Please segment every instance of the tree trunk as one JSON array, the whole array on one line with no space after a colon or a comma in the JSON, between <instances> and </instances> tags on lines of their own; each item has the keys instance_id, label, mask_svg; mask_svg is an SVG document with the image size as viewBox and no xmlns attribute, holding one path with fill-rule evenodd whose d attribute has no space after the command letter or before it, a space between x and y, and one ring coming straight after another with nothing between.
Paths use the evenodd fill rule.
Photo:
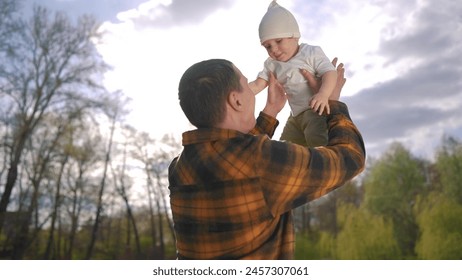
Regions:
<instances>
[{"instance_id":1,"label":"tree trunk","mask_svg":"<svg viewBox=\"0 0 462 280\"><path fill-rule=\"evenodd\" d=\"M106 153L103 175L101 182L100 189L98 195L98 201L95 220L92 229L90 243L87 250L86 257L87 260L91 259L93 252L95 243L97 236L103 205L103 198L104 190L106 182L107 172L109 165L113 139L115 128L116 117L115 116L112 120L110 135L108 146Z\"/></svg>"},{"instance_id":2,"label":"tree trunk","mask_svg":"<svg viewBox=\"0 0 462 280\"><path fill-rule=\"evenodd\" d=\"M157 245L157 240L156 238L157 234L155 224L154 208L153 203L153 195L154 197L153 190L152 181L147 162L146 164L145 162L145 170L147 178L147 183L148 199L149 205L150 223L151 233L152 243L153 249L155 249Z\"/></svg>"},{"instance_id":3,"label":"tree trunk","mask_svg":"<svg viewBox=\"0 0 462 280\"><path fill-rule=\"evenodd\" d=\"M161 199L162 199L163 208L163 212L166 217L167 223L169 227L169 228L173 243L175 244L176 236L175 237L174 226L173 222L170 218L168 214L170 210L168 209L167 204L168 203L166 199L166 197L162 189L160 174L157 174L158 189L159 189Z\"/></svg>"},{"instance_id":4,"label":"tree trunk","mask_svg":"<svg viewBox=\"0 0 462 280\"><path fill-rule=\"evenodd\" d=\"M159 242L160 242L159 246L160 252L159 259L164 259L165 257L165 243L163 233L162 211L162 210L159 202L160 198L158 198L154 201L156 201L157 211L158 220L159 236Z\"/></svg>"},{"instance_id":5,"label":"tree trunk","mask_svg":"<svg viewBox=\"0 0 462 280\"><path fill-rule=\"evenodd\" d=\"M64 168L68 160L68 156L65 156L64 160L62 161L57 181L55 197L55 203L52 215L52 219L50 227L50 231L47 243L46 249L44 255L44 259L49 259L52 248L53 241L54 237L55 226L58 214L59 214L59 210L61 201L60 195L61 185L61 181L64 170Z\"/></svg>"},{"instance_id":6,"label":"tree trunk","mask_svg":"<svg viewBox=\"0 0 462 280\"><path fill-rule=\"evenodd\" d=\"M8 207L10 197L17 178L18 166L18 164L16 160L12 161L8 170L6 183L5 184L4 192L3 193L0 202L0 214L6 213L7 205ZM0 215L0 234L2 229L3 223L3 215Z\"/></svg>"}]
</instances>

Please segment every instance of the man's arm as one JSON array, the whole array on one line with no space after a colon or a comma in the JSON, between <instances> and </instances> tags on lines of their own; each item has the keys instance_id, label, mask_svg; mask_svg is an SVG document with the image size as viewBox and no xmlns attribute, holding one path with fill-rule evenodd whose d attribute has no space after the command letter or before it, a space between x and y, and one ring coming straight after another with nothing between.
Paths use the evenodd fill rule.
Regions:
<instances>
[{"instance_id":1,"label":"man's arm","mask_svg":"<svg viewBox=\"0 0 462 280\"><path fill-rule=\"evenodd\" d=\"M350 117L347 106L342 102L330 100L331 114L327 115L329 134L328 144L324 147L310 148L286 142L268 140L262 141L260 156L255 158L261 184L267 203L273 215L279 215L324 195L343 185L364 170L366 153L362 136Z\"/></svg>"},{"instance_id":2,"label":"man's arm","mask_svg":"<svg viewBox=\"0 0 462 280\"><path fill-rule=\"evenodd\" d=\"M366 154L364 143L361 134L351 119L346 105L338 101L341 90L345 83L343 63L337 67L338 76L336 85L330 98L331 113L327 115L328 133L328 145L324 147L308 148L294 144L267 140L262 143L261 152L261 157L257 159L256 166L260 167L260 176L266 199L273 215L279 215L315 199L341 186L364 170ZM312 76L302 71L310 86L315 89L320 86L319 82ZM336 65L338 59L334 59L333 64Z\"/></svg>"},{"instance_id":3,"label":"man's arm","mask_svg":"<svg viewBox=\"0 0 462 280\"><path fill-rule=\"evenodd\" d=\"M287 101L287 97L284 89L280 83L278 82L273 73L270 73L269 81L268 86L268 92L267 101L265 107L257 119L256 127L248 133L255 135L262 134L267 134L271 138L275 132L276 128L279 123L276 118L278 113L283 109Z\"/></svg>"},{"instance_id":4,"label":"man's arm","mask_svg":"<svg viewBox=\"0 0 462 280\"><path fill-rule=\"evenodd\" d=\"M272 72L270 72L269 80L268 85L268 92L267 101L264 109L263 110L264 113L276 118L277 114L283 109L287 101L287 96L283 87L277 80Z\"/></svg>"},{"instance_id":5,"label":"man's arm","mask_svg":"<svg viewBox=\"0 0 462 280\"><path fill-rule=\"evenodd\" d=\"M270 138L272 138L277 127L279 123L279 121L275 118L262 112L261 111L256 121L256 125L250 132L249 130L249 134L256 135L260 135L265 134Z\"/></svg>"}]
</instances>

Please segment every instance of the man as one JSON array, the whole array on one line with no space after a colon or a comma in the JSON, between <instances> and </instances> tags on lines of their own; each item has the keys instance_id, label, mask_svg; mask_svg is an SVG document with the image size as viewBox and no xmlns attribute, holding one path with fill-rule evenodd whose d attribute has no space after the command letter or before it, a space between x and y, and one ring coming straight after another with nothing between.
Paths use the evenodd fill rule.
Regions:
<instances>
[{"instance_id":1,"label":"man","mask_svg":"<svg viewBox=\"0 0 462 280\"><path fill-rule=\"evenodd\" d=\"M345 81L342 66L338 66L339 75L337 87L330 100L331 111L327 118L329 141L327 147L309 148L295 144L270 140L278 123L275 118L285 105L287 98L281 85L270 75L267 103L257 119L255 119L255 96L241 72L231 62L220 59L213 59L194 64L184 74L179 83L179 98L181 107L188 119L198 129L184 133L182 143L184 148L181 154L173 160L169 168L170 200L176 236L177 255L179 259L292 259L294 252L294 228L291 210L323 195L342 185L362 171L365 163L365 149L361 135L351 120L346 105L338 101L341 89ZM320 87L308 72L301 72L314 87Z\"/></svg>"}]
</instances>

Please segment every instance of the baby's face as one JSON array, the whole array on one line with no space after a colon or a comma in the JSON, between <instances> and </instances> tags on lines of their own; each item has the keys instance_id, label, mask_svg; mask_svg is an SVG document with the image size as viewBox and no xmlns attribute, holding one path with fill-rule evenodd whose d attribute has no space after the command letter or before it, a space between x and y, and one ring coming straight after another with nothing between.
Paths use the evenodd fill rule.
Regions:
<instances>
[{"instance_id":1,"label":"baby's face","mask_svg":"<svg viewBox=\"0 0 462 280\"><path fill-rule=\"evenodd\" d=\"M275 39L270 39L263 42L262 45L267 50L268 54L272 59L284 62L286 62L296 55L295 54L298 52L299 44L298 45L299 38L277 38Z\"/></svg>"}]
</instances>

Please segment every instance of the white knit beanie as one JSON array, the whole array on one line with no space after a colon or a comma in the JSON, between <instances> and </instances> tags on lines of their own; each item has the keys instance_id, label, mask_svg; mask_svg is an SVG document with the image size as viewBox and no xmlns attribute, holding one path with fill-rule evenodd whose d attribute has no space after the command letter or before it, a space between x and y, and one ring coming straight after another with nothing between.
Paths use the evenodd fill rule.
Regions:
<instances>
[{"instance_id":1,"label":"white knit beanie","mask_svg":"<svg viewBox=\"0 0 462 280\"><path fill-rule=\"evenodd\" d=\"M288 38L292 37L296 38L300 38L300 33L298 24L294 16L286 9L282 7L273 0L270 4L266 13L263 17L260 23L259 28L259 35L261 44L267 40L279 38Z\"/></svg>"}]
</instances>

